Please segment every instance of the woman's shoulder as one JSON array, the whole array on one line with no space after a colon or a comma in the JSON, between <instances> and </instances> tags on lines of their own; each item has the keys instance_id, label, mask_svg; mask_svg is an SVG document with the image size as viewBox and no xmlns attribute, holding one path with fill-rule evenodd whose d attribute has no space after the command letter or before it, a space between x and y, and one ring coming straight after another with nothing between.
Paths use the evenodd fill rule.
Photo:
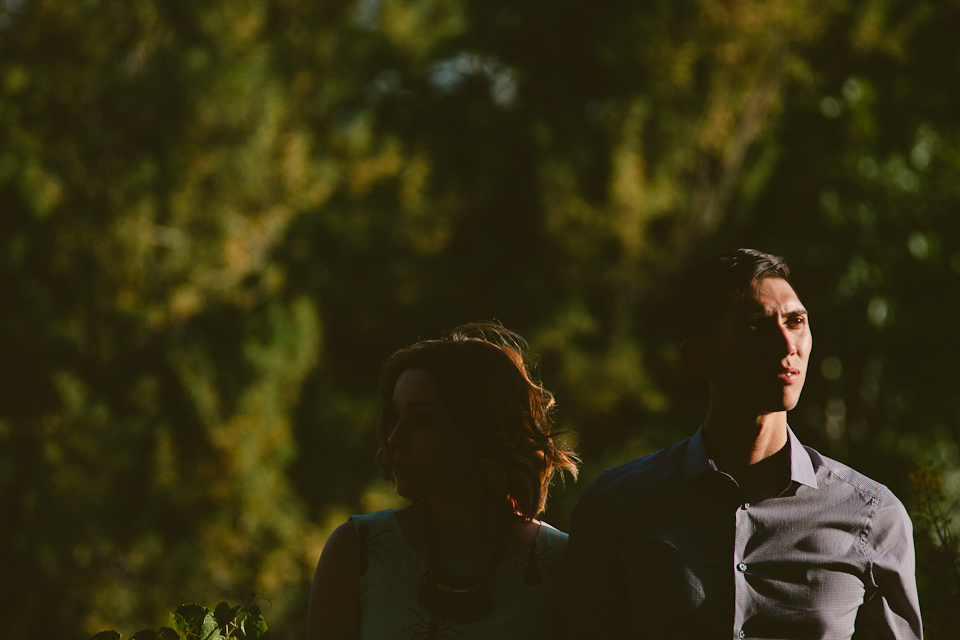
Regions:
<instances>
[{"instance_id":1,"label":"woman's shoulder","mask_svg":"<svg viewBox=\"0 0 960 640\"><path fill-rule=\"evenodd\" d=\"M385 561L383 554L389 554L391 558L400 558L409 553L409 545L400 522L396 510L385 510L362 515L351 516L354 545L361 551L361 565L366 564L365 558L372 556L378 558L382 565Z\"/></svg>"},{"instance_id":2,"label":"woman's shoulder","mask_svg":"<svg viewBox=\"0 0 960 640\"><path fill-rule=\"evenodd\" d=\"M562 549L566 548L568 538L568 534L559 530L547 522L541 521L537 538L545 544L537 546L551 546Z\"/></svg>"},{"instance_id":3,"label":"woman's shoulder","mask_svg":"<svg viewBox=\"0 0 960 640\"><path fill-rule=\"evenodd\" d=\"M353 515L349 519L358 535L364 535L370 531L386 530L396 526L397 520L395 512L391 509L379 511L360 515Z\"/></svg>"}]
</instances>

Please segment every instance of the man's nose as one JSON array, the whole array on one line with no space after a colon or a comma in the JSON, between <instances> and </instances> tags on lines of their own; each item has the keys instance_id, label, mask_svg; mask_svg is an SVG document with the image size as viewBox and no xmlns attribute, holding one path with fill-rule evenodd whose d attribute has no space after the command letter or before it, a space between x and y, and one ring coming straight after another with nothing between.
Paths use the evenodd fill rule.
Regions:
<instances>
[{"instance_id":1,"label":"man's nose","mask_svg":"<svg viewBox=\"0 0 960 640\"><path fill-rule=\"evenodd\" d=\"M797 337L794 333L783 321L777 323L777 330L776 337L778 350L785 356L794 355L797 351Z\"/></svg>"}]
</instances>

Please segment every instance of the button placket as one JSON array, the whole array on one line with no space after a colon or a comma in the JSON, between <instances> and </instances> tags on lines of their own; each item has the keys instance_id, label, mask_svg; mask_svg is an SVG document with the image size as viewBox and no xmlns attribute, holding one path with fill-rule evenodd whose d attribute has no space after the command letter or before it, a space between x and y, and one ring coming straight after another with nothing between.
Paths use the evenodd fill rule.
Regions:
<instances>
[{"instance_id":1,"label":"button placket","mask_svg":"<svg viewBox=\"0 0 960 640\"><path fill-rule=\"evenodd\" d=\"M734 511L735 531L735 547L733 551L734 587L734 617L733 624L734 636L738 638L745 638L743 627L746 620L745 615L751 608L749 604L752 592L745 575L748 567L745 556L746 549L755 529L753 517L755 515L749 508L749 503L744 502Z\"/></svg>"}]
</instances>

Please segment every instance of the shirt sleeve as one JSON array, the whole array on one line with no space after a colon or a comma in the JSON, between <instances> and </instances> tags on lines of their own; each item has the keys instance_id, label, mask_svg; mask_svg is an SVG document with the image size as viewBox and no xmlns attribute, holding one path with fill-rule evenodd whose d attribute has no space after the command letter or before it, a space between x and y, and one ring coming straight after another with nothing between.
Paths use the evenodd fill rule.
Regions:
<instances>
[{"instance_id":1,"label":"shirt sleeve","mask_svg":"<svg viewBox=\"0 0 960 640\"><path fill-rule=\"evenodd\" d=\"M858 613L854 640L922 640L922 627L915 576L915 559L912 521L900 501L891 492L874 499L879 503L867 534L867 550L871 564L871 577L873 582L865 595L865 600Z\"/></svg>"},{"instance_id":2,"label":"shirt sleeve","mask_svg":"<svg viewBox=\"0 0 960 640\"><path fill-rule=\"evenodd\" d=\"M622 583L622 569L619 561L622 547L623 533L615 507L605 492L596 488L603 480L603 476L585 491L572 515L567 557L560 600L558 637L562 640L591 640L620 639L626 637L625 615L627 610Z\"/></svg>"}]
</instances>

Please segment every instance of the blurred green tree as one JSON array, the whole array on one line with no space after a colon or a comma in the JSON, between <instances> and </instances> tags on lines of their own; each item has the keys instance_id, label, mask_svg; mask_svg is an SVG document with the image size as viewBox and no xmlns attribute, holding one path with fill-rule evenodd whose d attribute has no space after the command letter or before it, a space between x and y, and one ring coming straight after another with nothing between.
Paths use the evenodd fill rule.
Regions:
<instances>
[{"instance_id":1,"label":"blurred green tree","mask_svg":"<svg viewBox=\"0 0 960 640\"><path fill-rule=\"evenodd\" d=\"M373 464L376 372L390 351L468 320L496 318L531 339L546 385L556 391L565 427L577 429L586 466L580 485L557 491L547 517L562 528L581 488L603 467L653 450L695 430L704 395L679 363L676 274L693 259L730 246L754 246L789 258L817 338L803 402L789 419L805 441L907 494L906 477L916 463L941 466L946 493L960 493L953 316L960 304L959 139L954 43L960 8L956 3L819 0L624 2L420 0L224 0L209 2L4 0L0 5L0 270L4 288L0 335L6 365L0 373L0 539L12 557L0 570L5 599L22 605L0 623L0 633L18 637L42 628L59 637L157 624L177 601L235 600L244 589L266 590L272 634L299 636L310 574L328 530L352 512L392 504ZM948 608L922 573L922 599ZM928 539L920 536L920 567L935 557Z\"/></svg>"}]
</instances>

